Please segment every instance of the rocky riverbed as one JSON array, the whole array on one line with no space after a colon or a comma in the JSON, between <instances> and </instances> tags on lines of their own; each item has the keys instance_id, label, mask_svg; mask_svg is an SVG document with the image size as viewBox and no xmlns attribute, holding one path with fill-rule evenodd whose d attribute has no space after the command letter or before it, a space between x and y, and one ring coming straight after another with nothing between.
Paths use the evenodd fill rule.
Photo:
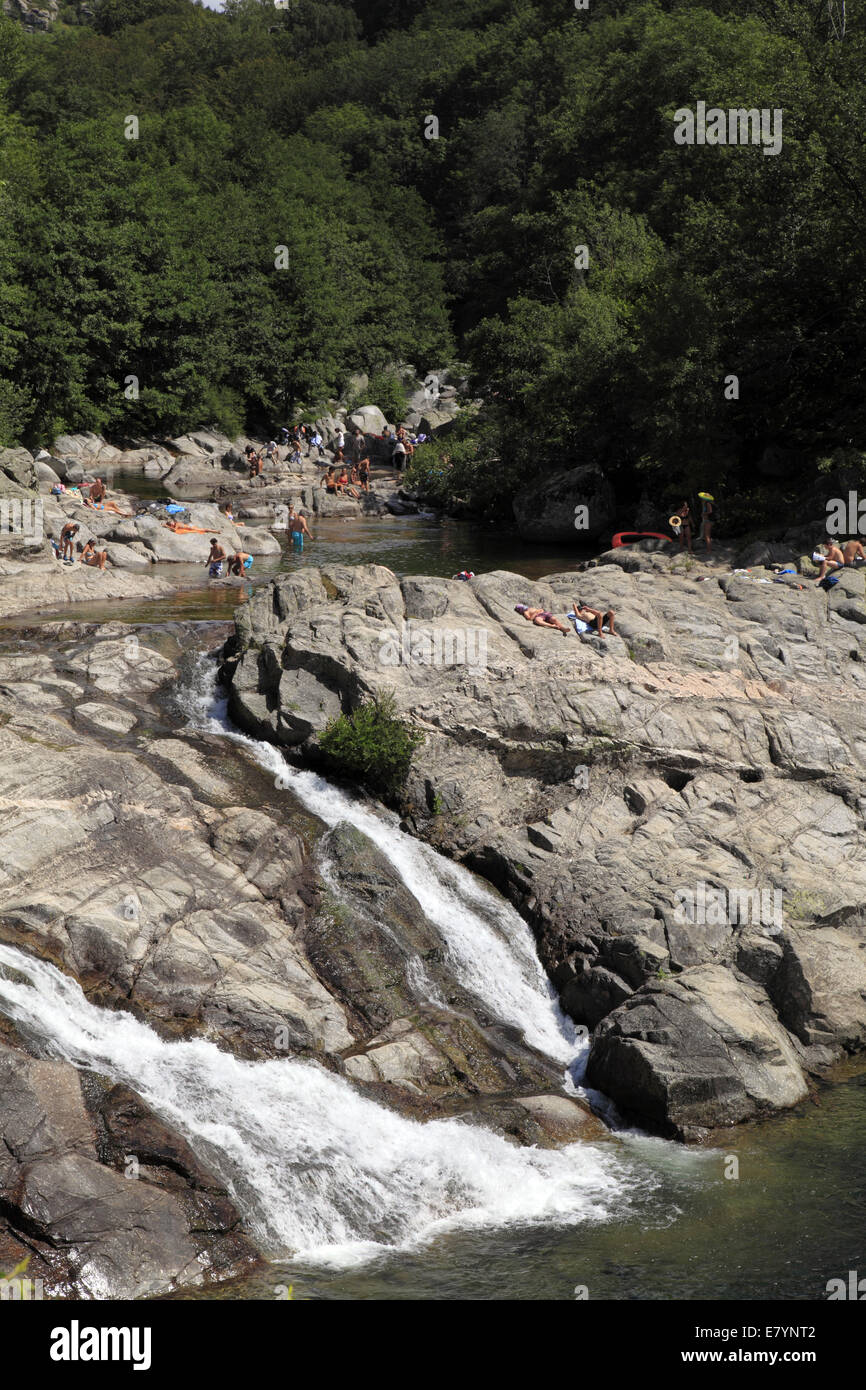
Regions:
<instances>
[{"instance_id":1,"label":"rocky riverbed","mask_svg":"<svg viewBox=\"0 0 866 1390\"><path fill-rule=\"evenodd\" d=\"M238 1058L311 1058L388 1107L421 1118L459 1113L518 1142L548 1146L605 1133L586 1106L562 1094L562 1068L531 1048L452 975L437 932L383 852L353 825L317 821L235 746L187 727L169 692L191 673L190 629L182 626L149 635L118 626L60 623L15 631L0 650L0 941L52 964L81 984L91 1002L140 1017L167 1039L207 1038ZM222 1182L131 1089L65 1061L47 1060L29 1033L0 1015L0 1270L29 1255L28 1277L44 1277L54 1296L134 1297L234 1275L255 1265L259 1252ZM221 637L213 625L198 631L200 648Z\"/></svg>"},{"instance_id":2,"label":"rocky riverbed","mask_svg":"<svg viewBox=\"0 0 866 1390\"><path fill-rule=\"evenodd\" d=\"M491 879L531 923L543 961L573 1019L593 1029L588 1078L637 1122L664 1135L686 1138L791 1106L806 1094L811 1079L866 1042L866 804L859 788L866 750L863 575L847 571L829 596L805 573L776 578L761 566L742 572L667 555L620 550L579 576L559 573L537 583L503 571L465 582L395 575L379 566L284 575L253 596L225 650L232 717L244 728L302 758L316 757L317 737L329 719L378 693L392 692L398 710L426 739L414 757L401 808L410 828ZM563 618L577 592L587 604L616 610L617 637L579 637L533 627L514 613L515 603L537 603Z\"/></svg>"},{"instance_id":3,"label":"rocky riverbed","mask_svg":"<svg viewBox=\"0 0 866 1390\"><path fill-rule=\"evenodd\" d=\"M502 569L465 583L365 566L297 570L257 587L233 625L141 627L66 621L8 630L0 648L0 943L60 969L99 1007L129 1012L167 1040L206 1039L236 1058L309 1060L389 1110L423 1121L454 1115L517 1144L550 1147L607 1136L585 1101L563 1094L560 1053L536 1050L495 1000L499 961L491 955L483 982L456 971L441 931L396 865L387 834L371 839L362 817L317 814L246 749L187 721L172 692L191 683L195 652L220 647L232 719L299 765L319 763L318 737L329 719L378 694L393 693L399 713L424 736L398 804L405 830L486 877L524 916L565 1011L592 1034L586 1079L643 1128L689 1141L794 1105L866 1040L866 965L862 686L864 575L850 570L826 593L796 546L760 544L706 563L666 549L609 552L588 568L532 581ZM245 1274L270 1252L247 1223L219 1161L199 1153L127 1081L57 1055L8 1013L0 1015L0 1272L25 1259L57 1296L140 1297ZM0 562L0 614L129 597L159 601L173 593L172 561L203 558L203 535L174 536L151 509L130 518L92 512L72 493L52 497L53 479L128 470L175 481L191 520L233 547L272 555L274 508L310 486L310 515L320 515L315 463L248 496L228 440L202 435L120 456L96 436L67 438L48 462L19 449L0 456L0 500L42 506L48 535L71 516L111 550L106 573L50 559L46 535L6 534ZM537 603L563 618L575 597L616 612L617 636L565 635L524 623L514 604ZM389 481L364 502L321 501L360 510L402 505ZM791 560L793 572L780 579L763 566ZM233 489L235 523L218 509Z\"/></svg>"}]
</instances>

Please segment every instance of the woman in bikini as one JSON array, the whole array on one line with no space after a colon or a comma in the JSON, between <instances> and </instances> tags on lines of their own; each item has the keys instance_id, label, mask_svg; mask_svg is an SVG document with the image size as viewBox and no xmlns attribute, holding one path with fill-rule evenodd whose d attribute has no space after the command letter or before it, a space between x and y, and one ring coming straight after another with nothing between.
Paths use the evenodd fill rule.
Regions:
<instances>
[{"instance_id":1,"label":"woman in bikini","mask_svg":"<svg viewBox=\"0 0 866 1390\"><path fill-rule=\"evenodd\" d=\"M108 558L107 551L103 550L97 551L92 540L88 540L84 545L78 542L77 548L80 553L80 561L85 564L93 567L97 567L101 573L105 571L106 563Z\"/></svg>"},{"instance_id":2,"label":"woman in bikini","mask_svg":"<svg viewBox=\"0 0 866 1390\"><path fill-rule=\"evenodd\" d=\"M345 466L339 475L336 486L337 491L353 497L357 499L359 494L356 489L350 486L348 477Z\"/></svg>"}]
</instances>

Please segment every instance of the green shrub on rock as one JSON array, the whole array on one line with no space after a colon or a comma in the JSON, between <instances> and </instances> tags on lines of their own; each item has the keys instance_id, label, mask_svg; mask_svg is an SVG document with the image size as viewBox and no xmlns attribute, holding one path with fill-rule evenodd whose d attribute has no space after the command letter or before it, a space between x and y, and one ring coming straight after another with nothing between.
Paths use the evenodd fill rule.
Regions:
<instances>
[{"instance_id":1,"label":"green shrub on rock","mask_svg":"<svg viewBox=\"0 0 866 1390\"><path fill-rule=\"evenodd\" d=\"M319 740L319 744L331 771L362 783L372 791L388 795L395 795L405 782L413 752L423 741L423 734L409 728L396 714L393 695L387 694L373 698L348 715L342 714L330 721Z\"/></svg>"}]
</instances>

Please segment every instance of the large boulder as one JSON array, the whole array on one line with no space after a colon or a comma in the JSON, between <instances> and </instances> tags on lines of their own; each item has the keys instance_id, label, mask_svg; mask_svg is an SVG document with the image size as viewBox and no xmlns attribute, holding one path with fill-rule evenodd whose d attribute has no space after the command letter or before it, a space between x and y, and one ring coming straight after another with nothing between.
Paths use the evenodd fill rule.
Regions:
<instances>
[{"instance_id":1,"label":"large boulder","mask_svg":"<svg viewBox=\"0 0 866 1390\"><path fill-rule=\"evenodd\" d=\"M108 443L103 437L90 433L84 433L73 435L61 435L54 440L50 451L53 457L62 458L72 457L81 467L92 468L98 466L114 465L121 456L122 451Z\"/></svg>"},{"instance_id":2,"label":"large boulder","mask_svg":"<svg viewBox=\"0 0 866 1390\"><path fill-rule=\"evenodd\" d=\"M418 424L419 431L428 435L436 434L440 436L448 433L453 426L456 418L453 412L441 409L428 408L420 416Z\"/></svg>"},{"instance_id":3,"label":"large boulder","mask_svg":"<svg viewBox=\"0 0 866 1390\"><path fill-rule=\"evenodd\" d=\"M0 449L0 487L11 482L17 488L27 491L36 490L38 483L37 471L33 456L28 450L21 448Z\"/></svg>"},{"instance_id":4,"label":"large boulder","mask_svg":"<svg viewBox=\"0 0 866 1390\"><path fill-rule=\"evenodd\" d=\"M350 430L357 428L361 429L365 434L381 435L385 428L387 423L384 415L380 409L373 405L366 405L355 410L348 416L347 421Z\"/></svg>"},{"instance_id":5,"label":"large boulder","mask_svg":"<svg viewBox=\"0 0 866 1390\"><path fill-rule=\"evenodd\" d=\"M596 539L610 529L615 515L614 489L599 467L589 464L551 475L531 485L516 495L513 501L513 511L520 535L527 540L549 542L571 542L577 544ZM578 508L587 508L584 514Z\"/></svg>"},{"instance_id":6,"label":"large boulder","mask_svg":"<svg viewBox=\"0 0 866 1390\"><path fill-rule=\"evenodd\" d=\"M240 1218L222 1185L201 1164L182 1138L170 1131L128 1087L104 1088L65 1062L37 1060L0 1043L0 1232L26 1232L27 1248L35 1262L31 1277L43 1270L49 1296L127 1299L164 1294L175 1288L239 1274L259 1263L259 1255L240 1229Z\"/></svg>"},{"instance_id":7,"label":"large boulder","mask_svg":"<svg viewBox=\"0 0 866 1390\"><path fill-rule=\"evenodd\" d=\"M625 1114L656 1131L677 1137L690 1137L697 1130L730 1125L795 1103L807 1095L806 1083L793 1042L775 1016L765 992L753 982L738 979L721 966L701 966L667 980L646 984L607 1016L595 1029L586 1074L587 1082L610 1096Z\"/></svg>"}]
</instances>

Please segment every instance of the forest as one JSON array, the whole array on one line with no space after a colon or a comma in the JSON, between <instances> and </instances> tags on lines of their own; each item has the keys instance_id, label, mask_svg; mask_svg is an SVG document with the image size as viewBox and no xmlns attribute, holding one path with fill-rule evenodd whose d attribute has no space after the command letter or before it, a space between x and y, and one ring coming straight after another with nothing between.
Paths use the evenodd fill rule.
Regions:
<instances>
[{"instance_id":1,"label":"forest","mask_svg":"<svg viewBox=\"0 0 866 1390\"><path fill-rule=\"evenodd\" d=\"M43 442L61 430L94 430L118 439L170 436L189 428L266 429L345 395L350 374L364 371L384 385L408 362L419 372L463 362L478 406L415 469L430 491L503 506L526 480L585 461L600 464L624 499L703 483L724 495L729 516L772 516L830 469L866 476L863 387L866 151L866 43L863 14L837 0L598 0L579 10L570 0L290 0L228 0L223 13L183 0L94 0L87 9L66 4L49 33L32 33L7 17L0 24L0 444ZM783 111L783 146L773 159L756 145L677 143L675 112L698 106Z\"/></svg>"}]
</instances>

